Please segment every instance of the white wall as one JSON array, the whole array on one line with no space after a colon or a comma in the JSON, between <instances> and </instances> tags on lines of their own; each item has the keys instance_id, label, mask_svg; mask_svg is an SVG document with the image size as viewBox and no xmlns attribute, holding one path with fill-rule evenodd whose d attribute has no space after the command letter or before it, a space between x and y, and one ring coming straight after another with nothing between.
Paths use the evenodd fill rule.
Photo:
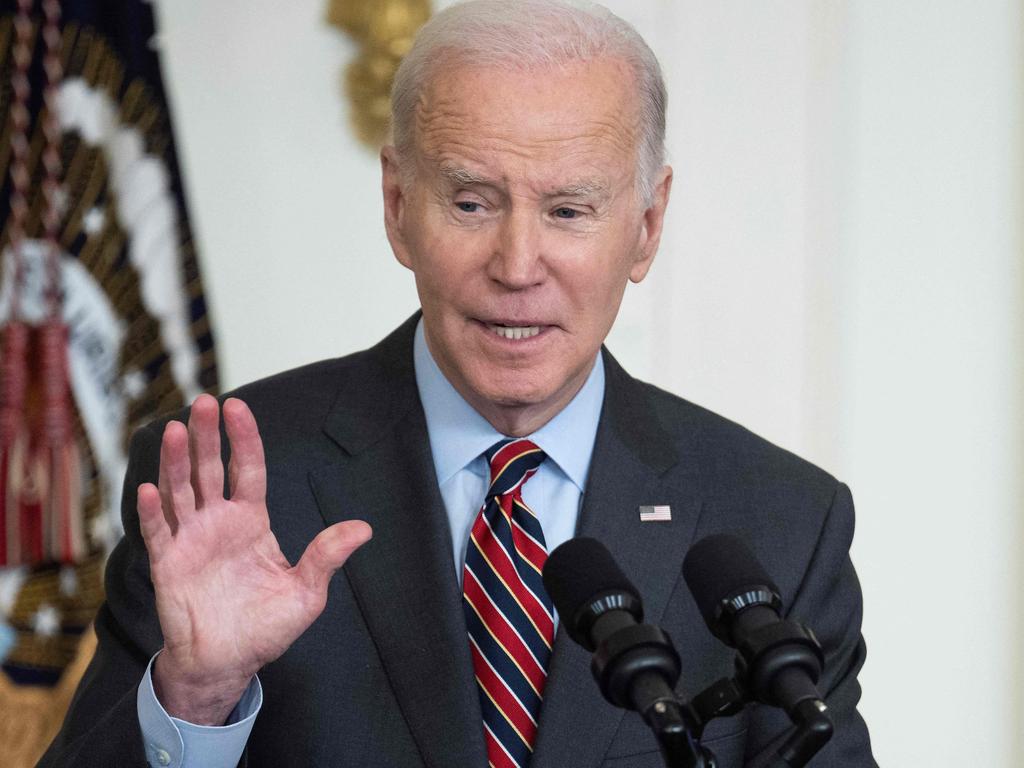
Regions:
<instances>
[{"instance_id":1,"label":"white wall","mask_svg":"<svg viewBox=\"0 0 1024 768\"><path fill-rule=\"evenodd\" d=\"M858 493L860 525L855 554L865 584L870 663L864 675L866 711L878 713L876 730L900 765L1024 765L1021 706L1021 495L1024 332L1022 250L1022 149L1024 145L1024 32L1019 1L904 0L898 3L851 2L847 23L851 60L845 71L840 274L840 465ZM901 738L896 687L923 699L929 733L949 735L951 743Z\"/></svg>"},{"instance_id":2,"label":"white wall","mask_svg":"<svg viewBox=\"0 0 1024 768\"><path fill-rule=\"evenodd\" d=\"M880 764L912 766L1024 766L1022 686L1022 583L1021 470L1024 465L1024 283L1023 106L1024 32L1018 0L792 0L788 1L616 0L608 5L638 26L663 60L671 89L670 148L677 181L662 252L648 282L630 291L609 345L632 372L722 412L830 469L853 485L860 518L854 554L866 594L864 705ZM163 0L164 60L226 387L310 360L358 349L381 336L417 306L411 278L391 258L383 235L376 158L352 140L338 83L353 46L324 22L324 1Z\"/></svg>"},{"instance_id":3,"label":"white wall","mask_svg":"<svg viewBox=\"0 0 1024 768\"><path fill-rule=\"evenodd\" d=\"M353 351L382 336L418 306L412 281L391 255L383 232L377 158L352 138L340 92L341 69L354 50L342 33L324 22L326 4L318 0L295 0L285 3L268 0L171 0L157 4L163 26L165 82L174 101L176 130L218 345L223 384L229 387L309 361Z\"/></svg>"}]
</instances>

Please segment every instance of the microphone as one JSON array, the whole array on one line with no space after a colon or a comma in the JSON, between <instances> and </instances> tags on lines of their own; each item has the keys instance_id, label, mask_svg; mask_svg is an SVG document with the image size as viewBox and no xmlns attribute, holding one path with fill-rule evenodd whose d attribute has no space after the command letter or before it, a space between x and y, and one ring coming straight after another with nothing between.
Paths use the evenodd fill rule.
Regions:
<instances>
[{"instance_id":1,"label":"microphone","mask_svg":"<svg viewBox=\"0 0 1024 768\"><path fill-rule=\"evenodd\" d=\"M547 558L542 575L544 584L570 637L593 654L592 670L606 699L615 706L644 712L658 700L675 699L672 688L680 673L679 657L667 636L659 628L643 624L643 605L638 592L603 545L592 538L573 538L555 549Z\"/></svg>"},{"instance_id":2,"label":"microphone","mask_svg":"<svg viewBox=\"0 0 1024 768\"><path fill-rule=\"evenodd\" d=\"M701 732L690 711L681 704L673 689L680 673L680 659L667 634L657 627L643 623L643 607L638 591L622 572L606 548L593 538L574 538L556 548L547 558L542 575L544 585L570 637L592 653L591 670L605 698L615 706L638 711L655 733L668 765L689 768L702 768L715 765L712 756L700 747L692 734Z\"/></svg>"},{"instance_id":3,"label":"microphone","mask_svg":"<svg viewBox=\"0 0 1024 768\"><path fill-rule=\"evenodd\" d=\"M643 621L643 606L638 591L623 573L606 548L593 538L581 537L569 540L554 550L546 560L542 576L544 584L571 638L591 652L617 627L636 624Z\"/></svg>"},{"instance_id":4,"label":"microphone","mask_svg":"<svg viewBox=\"0 0 1024 768\"><path fill-rule=\"evenodd\" d=\"M706 537L693 546L684 559L683 575L705 621L712 633L728 645L738 650L737 670L747 689L756 700L784 709L793 721L804 725L801 736L781 754L791 765L804 764L795 761L813 748L818 748L832 736L832 723L825 715L826 707L816 686L824 666L824 655L816 638L808 627L781 617L782 603L779 590L760 563L741 540L729 535L720 534Z\"/></svg>"}]
</instances>

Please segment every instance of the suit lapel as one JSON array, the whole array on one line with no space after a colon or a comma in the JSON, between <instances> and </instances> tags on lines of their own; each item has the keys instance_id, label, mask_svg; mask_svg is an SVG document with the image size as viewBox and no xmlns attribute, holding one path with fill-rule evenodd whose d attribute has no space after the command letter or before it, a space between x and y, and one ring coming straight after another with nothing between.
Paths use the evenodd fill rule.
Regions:
<instances>
[{"instance_id":1,"label":"suit lapel","mask_svg":"<svg viewBox=\"0 0 1024 768\"><path fill-rule=\"evenodd\" d=\"M340 448L336 463L311 474L311 481L325 524L356 518L364 519L374 528L373 540L353 555L344 568L409 728L428 767L486 766L481 721L447 519L438 487L412 367L412 320L370 352L375 364L369 366L364 387L345 387L346 401L335 404L324 429Z\"/></svg>"},{"instance_id":2,"label":"suit lapel","mask_svg":"<svg viewBox=\"0 0 1024 768\"><path fill-rule=\"evenodd\" d=\"M352 382L330 412L323 428L338 447L336 460L309 475L325 524L359 517L374 527L374 539L351 557L344 568L409 728L428 768L483 767L488 763L447 519L437 484L424 418L415 383L411 348L417 315L368 353ZM700 501L691 489L675 487L666 475L679 461L674 445L649 408L642 386L629 377L605 350L606 392L577 533L602 540L643 595L647 622L658 623L666 607L700 512ZM594 768L606 753L624 713L604 701L589 671L590 655L573 643L561 627L555 644L531 768ZM673 520L668 523L640 523L638 505L667 503L672 498Z\"/></svg>"},{"instance_id":3,"label":"suit lapel","mask_svg":"<svg viewBox=\"0 0 1024 768\"><path fill-rule=\"evenodd\" d=\"M604 543L643 597L646 622L659 623L679 574L682 560L695 529L701 505L693 491L674 487L664 476L679 460L674 446L651 412L640 384L629 377L605 350L606 394L578 527L579 535L593 537ZM601 764L624 713L604 701L590 671L590 654L573 642L560 625L554 648L533 761L530 768L589 768ZM668 504L672 500L672 522L644 523L639 521L638 505Z\"/></svg>"}]
</instances>

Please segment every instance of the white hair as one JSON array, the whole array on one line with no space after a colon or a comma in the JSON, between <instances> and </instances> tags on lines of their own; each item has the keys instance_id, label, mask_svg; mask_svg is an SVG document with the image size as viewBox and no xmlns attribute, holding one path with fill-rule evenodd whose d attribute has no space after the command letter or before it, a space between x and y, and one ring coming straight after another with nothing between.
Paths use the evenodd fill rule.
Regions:
<instances>
[{"instance_id":1,"label":"white hair","mask_svg":"<svg viewBox=\"0 0 1024 768\"><path fill-rule=\"evenodd\" d=\"M656 175L664 163L667 95L660 64L651 49L632 26L602 6L583 0L470 0L452 6L431 18L419 33L396 74L391 95L393 139L400 157L410 157L414 144L415 111L421 94L440 63L460 62L485 66L512 66L523 69L554 67L570 62L606 57L622 60L634 70L640 103L640 134L637 163L637 189L643 204L651 204Z\"/></svg>"}]
</instances>

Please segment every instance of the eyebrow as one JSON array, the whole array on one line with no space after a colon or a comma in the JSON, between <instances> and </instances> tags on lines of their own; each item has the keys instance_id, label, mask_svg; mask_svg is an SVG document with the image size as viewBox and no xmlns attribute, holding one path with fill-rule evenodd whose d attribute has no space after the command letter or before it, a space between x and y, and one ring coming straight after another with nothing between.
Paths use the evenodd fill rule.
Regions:
<instances>
[{"instance_id":1,"label":"eyebrow","mask_svg":"<svg viewBox=\"0 0 1024 768\"><path fill-rule=\"evenodd\" d=\"M550 197L588 197L595 196L600 197L605 196L609 193L608 185L600 181L583 179L575 181L553 192Z\"/></svg>"},{"instance_id":2,"label":"eyebrow","mask_svg":"<svg viewBox=\"0 0 1024 768\"><path fill-rule=\"evenodd\" d=\"M547 198L566 197L582 198L593 197L605 198L611 193L607 183L594 179L579 179L571 182L546 194ZM447 164L443 164L439 169L441 176L451 184L457 186L488 186L494 188L499 188L498 182L478 174L463 167Z\"/></svg>"},{"instance_id":3,"label":"eyebrow","mask_svg":"<svg viewBox=\"0 0 1024 768\"><path fill-rule=\"evenodd\" d=\"M476 174L464 168L451 165L441 165L440 172L445 179L453 184L467 186L479 185L496 186L494 182Z\"/></svg>"}]
</instances>

